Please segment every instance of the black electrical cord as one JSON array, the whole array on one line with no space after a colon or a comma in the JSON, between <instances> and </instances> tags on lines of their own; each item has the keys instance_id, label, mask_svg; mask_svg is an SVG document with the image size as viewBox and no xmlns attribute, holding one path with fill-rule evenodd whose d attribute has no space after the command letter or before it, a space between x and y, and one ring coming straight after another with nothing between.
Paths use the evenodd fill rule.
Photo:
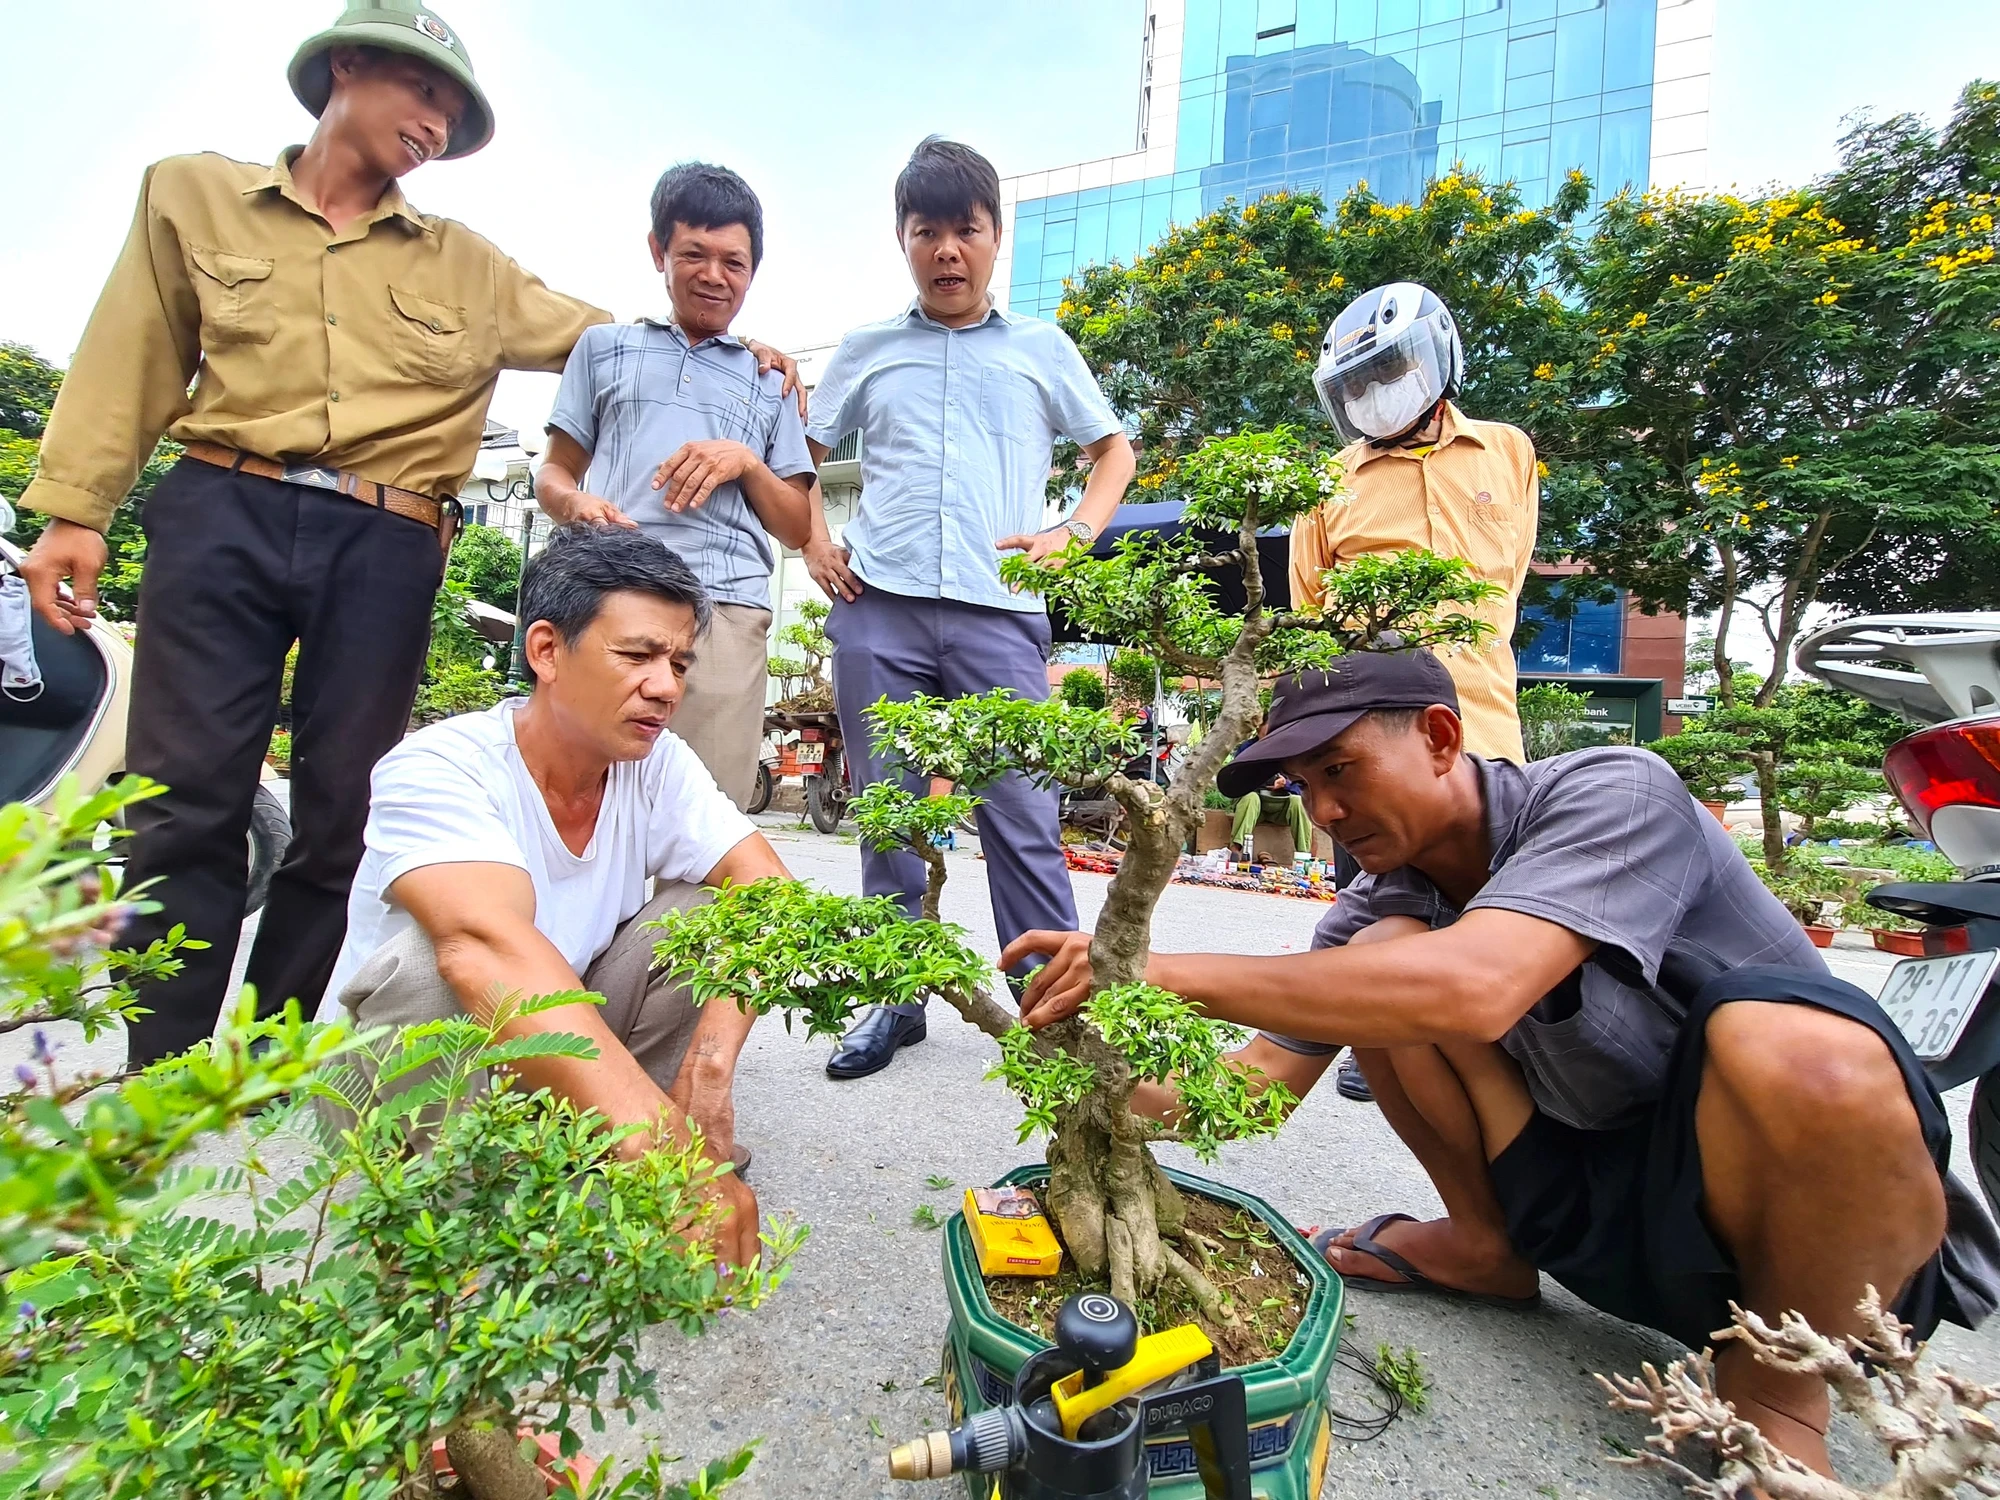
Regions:
<instances>
[{"instance_id":1,"label":"black electrical cord","mask_svg":"<svg viewBox=\"0 0 2000 1500\"><path fill-rule=\"evenodd\" d=\"M1364 1442L1379 1438L1401 1414L1406 1404L1404 1396L1383 1379L1375 1362L1360 1352L1343 1335L1336 1349L1336 1365L1363 1376L1369 1384L1387 1396L1387 1406L1379 1406L1365 1415L1358 1416L1340 1411L1328 1403L1329 1424L1333 1435L1349 1442Z\"/></svg>"}]
</instances>

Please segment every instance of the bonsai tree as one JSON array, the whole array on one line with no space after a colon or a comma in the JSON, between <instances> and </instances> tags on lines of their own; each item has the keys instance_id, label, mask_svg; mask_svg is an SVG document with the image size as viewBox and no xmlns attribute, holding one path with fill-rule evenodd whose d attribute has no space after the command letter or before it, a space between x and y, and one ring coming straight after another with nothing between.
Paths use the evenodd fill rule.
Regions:
<instances>
[{"instance_id":1,"label":"bonsai tree","mask_svg":"<svg viewBox=\"0 0 2000 1500\"><path fill-rule=\"evenodd\" d=\"M1819 822L1840 813L1864 799L1884 792L1885 782L1879 771L1821 752L1810 758L1787 763L1778 769L1776 780L1780 808L1800 817L1800 831L1808 840L1818 836Z\"/></svg>"},{"instance_id":2,"label":"bonsai tree","mask_svg":"<svg viewBox=\"0 0 2000 1500\"><path fill-rule=\"evenodd\" d=\"M1741 800L1744 794L1735 779L1751 768L1741 741L1736 735L1690 727L1679 734L1648 743L1645 748L1659 755L1674 770L1696 800L1706 804Z\"/></svg>"},{"instance_id":3,"label":"bonsai tree","mask_svg":"<svg viewBox=\"0 0 2000 1500\"><path fill-rule=\"evenodd\" d=\"M490 1026L464 1017L412 1027L314 1076L312 1102L263 1113L251 1125L244 1166L209 1186L241 1201L230 1220L189 1213L144 1217L126 1237L94 1233L0 1283L0 1426L9 1492L131 1500L153 1495L265 1494L347 1500L402 1500L435 1494L433 1450L439 1443L471 1500L510 1500L549 1493L543 1474L522 1456L521 1426L552 1432L565 1459L580 1451L584 1418L601 1431L608 1412L657 1407L656 1373L639 1363L641 1332L664 1321L693 1336L731 1307L754 1307L779 1281L799 1234L782 1228L767 1235L760 1269L720 1268L698 1231L713 1209L703 1191L712 1169L696 1148L628 1150L624 1131L554 1095L507 1086L506 1068L530 1056L593 1056L585 1039L539 1033L503 1039L499 1030L517 1014L594 997L567 994L500 1004ZM690 1486L667 1479L658 1454L616 1476L598 1473L592 1496L712 1496L749 1463L748 1451L710 1464ZM188 1063L190 1079L226 1075L239 1054L216 1045ZM296 1017L284 1028L258 1027L251 1039L297 1044ZM271 1149L285 1135L307 1144L306 1160L279 1160Z\"/></svg>"},{"instance_id":4,"label":"bonsai tree","mask_svg":"<svg viewBox=\"0 0 2000 1500\"><path fill-rule=\"evenodd\" d=\"M799 606L801 619L778 632L778 642L799 652L799 656L770 657L767 674L779 680L783 693L780 708L796 712L829 711L832 707L832 694L825 667L833 650L824 628L831 606L822 600L808 599Z\"/></svg>"},{"instance_id":5,"label":"bonsai tree","mask_svg":"<svg viewBox=\"0 0 2000 1500\"><path fill-rule=\"evenodd\" d=\"M1518 711L1527 756L1530 761L1545 759L1572 748L1570 741L1575 728L1584 723L1588 697L1558 684L1544 683L1521 689L1517 696Z\"/></svg>"},{"instance_id":6,"label":"bonsai tree","mask_svg":"<svg viewBox=\"0 0 2000 1500\"><path fill-rule=\"evenodd\" d=\"M1025 1102L1023 1133L1050 1132L1048 1203L1076 1269L1130 1301L1176 1277L1211 1318L1233 1316L1201 1267L1203 1247L1183 1237L1185 1205L1147 1150L1149 1141L1180 1140L1209 1160L1223 1141L1277 1129L1291 1098L1222 1061L1237 1034L1144 982L1152 915L1225 756L1260 724L1260 676L1335 662L1344 650L1478 644L1487 627L1449 605L1477 603L1491 592L1459 563L1422 553L1363 558L1330 574L1323 613L1276 612L1267 607L1255 537L1338 495L1338 467L1285 429L1212 439L1185 462L1187 536L1125 535L1104 559L1071 548L1041 567L1013 559L1002 576L1060 603L1075 626L1161 661L1173 676L1196 675L1222 684L1216 722L1165 787L1118 773L1136 747L1131 727L1104 710L1023 701L1004 691L949 702L925 698L873 707L880 747L917 775L939 774L974 790L1009 769L1043 782L1102 783L1123 808L1130 838L1093 935L1094 995L1080 1014L1032 1034L986 993L991 968L938 922L907 922L895 900L831 897L775 880L725 892L708 905L667 918L658 961L687 979L698 1001L725 997L805 1017L814 1032L836 1033L860 1004L940 998L999 1042L996 1072ZM925 851L926 821L952 812L893 787L871 790L865 836ZM1182 1108L1170 1129L1135 1118L1127 1103L1139 1081L1177 1081ZM1220 569L1239 574L1246 602L1238 615L1218 608ZM933 860L926 912L935 914L944 861Z\"/></svg>"}]
</instances>

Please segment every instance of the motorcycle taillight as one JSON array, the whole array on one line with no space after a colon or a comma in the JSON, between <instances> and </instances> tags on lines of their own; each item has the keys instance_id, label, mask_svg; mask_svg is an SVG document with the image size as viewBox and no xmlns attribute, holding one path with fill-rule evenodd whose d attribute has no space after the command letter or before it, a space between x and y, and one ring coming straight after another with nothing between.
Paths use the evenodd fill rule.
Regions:
<instances>
[{"instance_id":1,"label":"motorcycle taillight","mask_svg":"<svg viewBox=\"0 0 2000 1500\"><path fill-rule=\"evenodd\" d=\"M2000 715L1933 726L1903 739L1888 749L1883 771L1906 809L1928 837L1934 815L1943 808L1957 806L2000 808Z\"/></svg>"}]
</instances>

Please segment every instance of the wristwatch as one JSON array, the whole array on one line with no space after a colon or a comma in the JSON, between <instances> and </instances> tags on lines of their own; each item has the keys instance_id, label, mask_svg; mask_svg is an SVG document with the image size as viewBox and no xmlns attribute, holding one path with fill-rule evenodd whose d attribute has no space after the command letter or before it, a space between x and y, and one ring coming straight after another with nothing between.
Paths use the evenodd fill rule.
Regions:
<instances>
[{"instance_id":1,"label":"wristwatch","mask_svg":"<svg viewBox=\"0 0 2000 1500\"><path fill-rule=\"evenodd\" d=\"M1095 540L1096 532L1088 523L1076 518L1067 518L1061 524L1062 529L1066 529L1077 539L1087 544Z\"/></svg>"}]
</instances>

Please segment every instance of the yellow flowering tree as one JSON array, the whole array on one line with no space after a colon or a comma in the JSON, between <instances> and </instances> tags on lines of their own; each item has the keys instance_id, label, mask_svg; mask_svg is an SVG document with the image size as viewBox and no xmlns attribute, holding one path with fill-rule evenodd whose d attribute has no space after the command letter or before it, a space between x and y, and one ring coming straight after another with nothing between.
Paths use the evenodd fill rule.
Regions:
<instances>
[{"instance_id":1,"label":"yellow flowering tree","mask_svg":"<svg viewBox=\"0 0 2000 1500\"><path fill-rule=\"evenodd\" d=\"M1774 703L1809 608L1821 602L1864 608L2000 605L2000 378L2000 234L2000 87L1972 84L1941 132L1908 117L1858 127L1843 140L1841 165L1811 186L1757 198L1662 191L1613 199L1572 261L1573 297L1591 337L1544 380L1579 406L1577 447L1567 462L1551 465L1542 541L1573 551L1649 605L1721 614L1713 649L1724 707L1741 697L1729 659L1731 610L1752 604L1776 658L1741 706L1760 711ZM1776 757L1754 756L1773 839L1778 809Z\"/></svg>"},{"instance_id":2,"label":"yellow flowering tree","mask_svg":"<svg viewBox=\"0 0 2000 1500\"><path fill-rule=\"evenodd\" d=\"M1141 446L1137 498L1180 498L1179 466L1207 437L1288 424L1311 440L1333 436L1316 403L1311 380L1321 338L1339 309L1369 286L1400 280L1424 281L1444 298L1460 321L1470 360L1465 404L1478 415L1531 424L1538 412L1567 415L1560 390L1533 374L1568 358L1564 307L1544 284L1589 200L1589 183L1579 175L1568 179L1549 208L1526 210L1511 185L1491 186L1472 173L1453 172L1432 183L1419 204L1386 204L1361 184L1330 210L1317 196L1280 193L1246 205L1233 203L1169 234L1133 263L1089 267L1073 281L1057 314L1121 413L1135 421Z\"/></svg>"}]
</instances>

